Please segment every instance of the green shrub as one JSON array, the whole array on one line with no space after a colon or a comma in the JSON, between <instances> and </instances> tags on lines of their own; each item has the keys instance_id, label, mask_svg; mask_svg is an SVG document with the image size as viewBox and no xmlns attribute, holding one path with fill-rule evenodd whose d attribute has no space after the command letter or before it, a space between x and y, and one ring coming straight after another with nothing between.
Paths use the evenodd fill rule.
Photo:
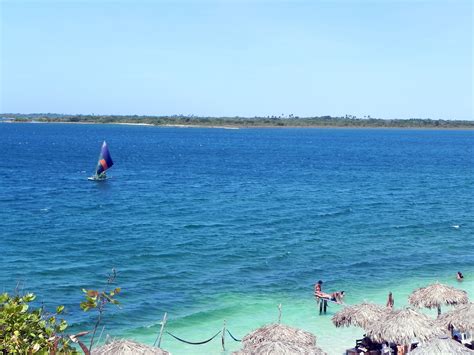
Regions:
<instances>
[{"instance_id":1,"label":"green shrub","mask_svg":"<svg viewBox=\"0 0 474 355\"><path fill-rule=\"evenodd\" d=\"M31 293L22 296L16 295L11 297L8 293L0 294L0 353L17 353L26 354L39 352L43 353L57 350L63 352L76 352L69 344L69 340L60 336L67 329L67 324L65 320L58 320L57 316L63 312L64 306L57 307L56 312L52 314L46 313L42 307L34 309L28 305L37 297Z\"/></svg>"}]
</instances>

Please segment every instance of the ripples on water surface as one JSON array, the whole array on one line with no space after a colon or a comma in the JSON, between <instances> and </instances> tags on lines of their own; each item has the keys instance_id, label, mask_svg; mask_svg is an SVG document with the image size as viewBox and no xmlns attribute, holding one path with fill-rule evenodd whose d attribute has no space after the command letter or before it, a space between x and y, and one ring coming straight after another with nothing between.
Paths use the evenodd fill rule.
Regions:
<instances>
[{"instance_id":1,"label":"ripples on water surface","mask_svg":"<svg viewBox=\"0 0 474 355\"><path fill-rule=\"evenodd\" d=\"M311 304L312 284L321 277L331 289L345 288L355 302L384 287L406 280L426 277L443 278L459 270L473 270L473 131L308 129L244 129L238 130L165 128L115 125L1 124L0 129L0 289L12 291L18 282L51 304L65 304L69 309L69 320L81 328L91 319L78 308L83 287L99 287L112 266L119 270L118 282L123 289L123 309L108 314L107 329L113 334L137 334L146 340L154 339L157 321L165 310L171 315L170 328L186 330L186 324L199 324L205 329L207 322L221 322L223 318L241 320L235 327L243 332L259 323L242 317L258 314L256 304L272 307L275 300L287 299L303 308ZM103 138L107 140L115 163L107 183L91 183L86 178L92 173ZM179 345L169 344L179 352ZM272 308L265 314L275 315Z\"/></svg>"}]
</instances>

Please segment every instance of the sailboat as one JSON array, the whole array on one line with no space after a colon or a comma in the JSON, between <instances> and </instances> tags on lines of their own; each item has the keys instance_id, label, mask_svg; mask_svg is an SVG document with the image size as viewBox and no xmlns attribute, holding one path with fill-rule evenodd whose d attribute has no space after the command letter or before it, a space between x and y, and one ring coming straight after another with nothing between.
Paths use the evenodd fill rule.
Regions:
<instances>
[{"instance_id":1,"label":"sailboat","mask_svg":"<svg viewBox=\"0 0 474 355\"><path fill-rule=\"evenodd\" d=\"M95 175L92 176L88 178L88 180L93 181L103 181L107 179L106 172L109 168L113 166L113 162L106 142L105 140L102 145L96 169Z\"/></svg>"}]
</instances>

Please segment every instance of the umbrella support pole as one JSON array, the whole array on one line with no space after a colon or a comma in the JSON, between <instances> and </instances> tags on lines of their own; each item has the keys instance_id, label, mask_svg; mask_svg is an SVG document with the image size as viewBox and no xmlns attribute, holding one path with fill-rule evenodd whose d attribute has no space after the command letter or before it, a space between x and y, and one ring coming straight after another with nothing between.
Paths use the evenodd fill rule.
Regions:
<instances>
[{"instance_id":1,"label":"umbrella support pole","mask_svg":"<svg viewBox=\"0 0 474 355\"><path fill-rule=\"evenodd\" d=\"M225 341L226 325L226 320L224 320L224 322L222 332L222 336L221 340L222 344L222 350L225 351Z\"/></svg>"}]
</instances>

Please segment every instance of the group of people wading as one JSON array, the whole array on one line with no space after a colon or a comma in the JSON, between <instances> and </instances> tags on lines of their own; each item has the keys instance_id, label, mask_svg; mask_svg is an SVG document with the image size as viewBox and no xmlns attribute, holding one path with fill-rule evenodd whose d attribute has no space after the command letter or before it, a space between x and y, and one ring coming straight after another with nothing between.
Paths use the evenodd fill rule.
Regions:
<instances>
[{"instance_id":1,"label":"group of people wading","mask_svg":"<svg viewBox=\"0 0 474 355\"><path fill-rule=\"evenodd\" d=\"M333 302L339 304L343 304L342 300L343 300L346 291L339 291L335 292L328 294L330 293L323 292L323 281L319 280L314 286L314 295L319 305L320 303L319 310L319 314L326 313L327 305L327 301ZM394 302L392 292L389 292L387 300L387 308L392 309Z\"/></svg>"},{"instance_id":2,"label":"group of people wading","mask_svg":"<svg viewBox=\"0 0 474 355\"><path fill-rule=\"evenodd\" d=\"M331 294L323 292L322 289L323 281L319 280L314 287L314 295L320 305L320 313L326 313L327 305L328 301L334 302L338 304L343 304L343 299L345 295L345 291L339 291L331 293ZM394 303L392 292L390 292L388 296L387 302L386 306L392 310Z\"/></svg>"},{"instance_id":3,"label":"group of people wading","mask_svg":"<svg viewBox=\"0 0 474 355\"><path fill-rule=\"evenodd\" d=\"M327 302L329 301L334 302L338 304L343 304L343 300L345 293L345 291L339 291L331 293L331 294L323 292L322 289L323 282L324 281L320 280L315 284L314 289L314 295L319 303L320 301L320 315L322 312L326 313L327 306Z\"/></svg>"},{"instance_id":4,"label":"group of people wading","mask_svg":"<svg viewBox=\"0 0 474 355\"><path fill-rule=\"evenodd\" d=\"M322 289L323 281L319 280L314 287L314 295L317 300L318 304L321 302L320 307L320 313L326 313L327 303L328 301L337 303L338 304L343 304L343 299L345 295L345 291L339 291L331 293L331 294L323 292ZM394 305L394 301L393 297L392 292L389 292L386 307L392 309ZM459 270L456 275L456 279L463 282L464 276Z\"/></svg>"}]
</instances>

